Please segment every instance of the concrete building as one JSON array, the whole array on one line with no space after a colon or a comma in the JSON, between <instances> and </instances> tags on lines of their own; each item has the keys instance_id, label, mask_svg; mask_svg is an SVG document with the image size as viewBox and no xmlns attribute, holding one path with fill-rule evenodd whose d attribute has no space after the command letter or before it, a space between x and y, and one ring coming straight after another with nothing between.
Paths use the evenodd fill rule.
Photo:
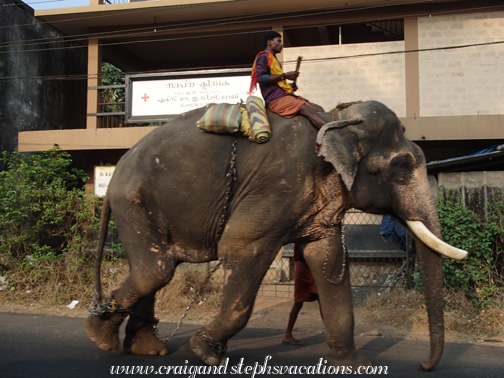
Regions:
<instances>
[{"instance_id":1,"label":"concrete building","mask_svg":"<svg viewBox=\"0 0 504 378\"><path fill-rule=\"evenodd\" d=\"M49 25L42 23L33 16L33 9L18 0L0 0L0 151L15 151L18 147L18 131L46 130L68 128L85 128L86 100L86 75L87 65L85 51L74 44L65 42L59 32ZM74 118L78 114L81 118Z\"/></svg>"},{"instance_id":2,"label":"concrete building","mask_svg":"<svg viewBox=\"0 0 504 378\"><path fill-rule=\"evenodd\" d=\"M261 46L263 32L273 29L282 33L285 46L281 59L286 70L292 70L299 55L303 57L298 93L329 110L341 102L372 99L383 102L396 112L406 126L407 136L421 146L429 161L464 155L504 141L504 5L501 0L460 1L448 0L381 0L371 1L327 0L242 0L171 0L122 2L90 0L90 6L36 11L35 17L52 26L87 50L87 111L85 128L81 127L81 115L76 114L75 124L48 131L19 132L19 151L39 151L57 145L73 154L93 178L93 167L102 163L115 163L126 150L154 128L148 118L139 123L131 116L132 86L135 78L193 78L208 70L225 69L247 72ZM124 111L106 114L101 96L101 65L106 60L123 70L133 81L126 83L127 97ZM163 117L151 118L158 123Z\"/></svg>"}]
</instances>

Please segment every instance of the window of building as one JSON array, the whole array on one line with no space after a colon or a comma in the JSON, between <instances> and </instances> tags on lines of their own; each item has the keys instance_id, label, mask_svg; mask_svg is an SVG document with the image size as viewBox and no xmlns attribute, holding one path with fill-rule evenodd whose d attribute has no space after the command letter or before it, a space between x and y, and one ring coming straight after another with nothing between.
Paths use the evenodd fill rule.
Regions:
<instances>
[{"instance_id":1,"label":"window of building","mask_svg":"<svg viewBox=\"0 0 504 378\"><path fill-rule=\"evenodd\" d=\"M307 27L288 29L284 30L285 45L289 47L314 46L333 44L349 44L378 42L395 41L404 40L404 20L389 20L387 21L377 21L362 23L338 25L330 25L314 27Z\"/></svg>"}]
</instances>

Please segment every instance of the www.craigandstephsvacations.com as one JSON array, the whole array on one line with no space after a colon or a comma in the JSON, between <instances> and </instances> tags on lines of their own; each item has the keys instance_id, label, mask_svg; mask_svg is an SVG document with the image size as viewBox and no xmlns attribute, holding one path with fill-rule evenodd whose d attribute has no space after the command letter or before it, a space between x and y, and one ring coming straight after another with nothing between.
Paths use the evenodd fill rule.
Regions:
<instances>
[{"instance_id":1,"label":"www.craigandstephsvacations.com","mask_svg":"<svg viewBox=\"0 0 504 378\"><path fill-rule=\"evenodd\" d=\"M321 357L315 365L299 366L274 365L270 363L272 356L268 355L262 363L256 362L247 366L244 358L241 358L239 363L234 365L229 365L229 358L226 358L225 363L220 366L197 366L189 365L186 359L184 365L172 366L111 366L110 375L178 375L189 378L195 378L199 376L240 375L252 378L263 375L285 375L289 376L296 375L329 375L352 374L388 374L388 366L361 366L357 367L347 366L327 366L327 360Z\"/></svg>"}]
</instances>

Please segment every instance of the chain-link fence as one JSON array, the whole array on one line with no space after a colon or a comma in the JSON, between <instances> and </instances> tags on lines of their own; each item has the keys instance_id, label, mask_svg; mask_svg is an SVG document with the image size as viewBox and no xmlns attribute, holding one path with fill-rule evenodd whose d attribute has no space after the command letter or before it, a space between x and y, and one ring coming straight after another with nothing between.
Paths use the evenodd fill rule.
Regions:
<instances>
[{"instance_id":1,"label":"chain-link fence","mask_svg":"<svg viewBox=\"0 0 504 378\"><path fill-rule=\"evenodd\" d=\"M376 289L391 288L399 282L404 286L412 286L410 282L414 267L414 247L412 241L403 227L398 221L389 216L375 215L352 209L346 213L343 223L344 240L348 253L351 283L355 293ZM258 295L276 297L292 298L294 293L294 279L295 263L293 257L294 244L289 244L282 248L269 268L261 285ZM204 273L210 271L217 262L198 264L191 264L191 269ZM212 276L212 282L224 282L224 271L221 266Z\"/></svg>"},{"instance_id":2,"label":"chain-link fence","mask_svg":"<svg viewBox=\"0 0 504 378\"><path fill-rule=\"evenodd\" d=\"M410 278L414 268L414 261L413 244L403 226L396 220L389 216L375 215L352 209L346 213L343 224L344 238L350 264L350 270L351 284L354 289L354 293L393 287L399 282L404 286L411 286ZM294 244L289 244L282 248L269 268L258 293L263 296L293 298L294 290L294 277L295 263L293 257ZM214 273L213 280L224 280L224 272L221 267ZM202 264L201 272L210 270L213 263Z\"/></svg>"},{"instance_id":3,"label":"chain-link fence","mask_svg":"<svg viewBox=\"0 0 504 378\"><path fill-rule=\"evenodd\" d=\"M343 224L344 240L348 252L351 282L352 287L356 288L379 289L392 287L399 282L405 286L412 286L410 281L414 266L414 249L412 241L403 226L396 220L390 216L374 215L352 209L346 213ZM293 297L294 271L295 264L293 260L293 243L283 247L268 271L259 291L259 295L279 297Z\"/></svg>"}]
</instances>

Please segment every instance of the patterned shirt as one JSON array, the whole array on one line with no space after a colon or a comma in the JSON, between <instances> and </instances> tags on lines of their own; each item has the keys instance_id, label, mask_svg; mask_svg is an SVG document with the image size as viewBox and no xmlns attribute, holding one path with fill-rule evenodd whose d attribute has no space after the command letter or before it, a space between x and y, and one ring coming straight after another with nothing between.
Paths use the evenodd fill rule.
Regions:
<instances>
[{"instance_id":1,"label":"patterned shirt","mask_svg":"<svg viewBox=\"0 0 504 378\"><path fill-rule=\"evenodd\" d=\"M268 64L267 55L265 54L260 54L256 61L256 71L257 83L259 84L264 101L266 106L274 100L289 95L279 86L275 83L268 84L267 82L271 74Z\"/></svg>"}]
</instances>

